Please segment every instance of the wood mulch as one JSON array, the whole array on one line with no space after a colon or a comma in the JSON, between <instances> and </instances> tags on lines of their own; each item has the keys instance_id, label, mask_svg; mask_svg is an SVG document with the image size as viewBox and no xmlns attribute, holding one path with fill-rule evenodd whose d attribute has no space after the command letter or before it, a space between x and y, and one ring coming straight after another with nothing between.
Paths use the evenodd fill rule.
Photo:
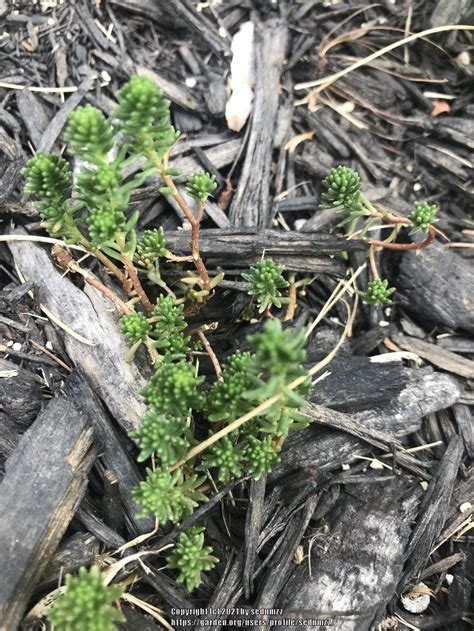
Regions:
<instances>
[{"instance_id":1,"label":"wood mulch","mask_svg":"<svg viewBox=\"0 0 474 631\"><path fill-rule=\"evenodd\" d=\"M182 0L56 0L37 2L0 1L0 233L17 237L0 241L0 577L0 630L44 628L43 599L62 582L64 574L95 563L103 567L140 551L142 556L126 563L116 579L130 579L122 630L169 629L173 608L282 608L281 618L329 620L337 630L472 629L474 617L470 600L473 574L474 436L472 417L474 371L473 196L474 131L472 32L457 29L431 35L396 48L322 88L305 84L328 77L409 34L435 27L473 23L472 3L460 0L361 3L356 1ZM35 239L46 236L33 203L23 195L21 169L34 150L61 152L61 134L72 110L88 102L110 113L118 88L136 72L154 78L171 99L173 123L183 134L171 161L185 175L202 168L216 175L219 187L202 225L202 254L211 272L225 272L225 280L196 321L219 323L208 336L221 358L240 347L255 324L234 324L250 301L241 274L264 253L300 277L315 279L299 295L294 327L318 321L309 340L309 364L323 360L341 337L350 309L352 320L344 343L312 390L305 411L315 420L307 430L294 433L285 443L280 464L260 481L234 480L180 525L154 532L154 519L138 519L130 491L145 475L135 462L136 447L125 433L138 426L145 407L138 393L150 375L145 361L125 362L127 346L117 328L118 310L79 275L64 274L51 256L51 245ZM365 262L365 244L344 239L333 210L320 210L321 180L339 163L358 170L369 200L405 216L418 199L438 204L441 236L427 250L378 254L378 267L397 289L393 306L384 310L356 303L354 286L344 281ZM194 523L205 524L207 540L220 562L197 591L189 594L170 571L162 572L166 554L155 553ZM229 130L225 118L233 36L249 20L254 25L254 93L251 117L239 132ZM150 178L132 199L141 212L138 229L163 225L169 249L178 255L189 253L180 209L158 194L159 182ZM220 629L239 616L225 612L219 616L193 613L188 629ZM80 263L107 284L111 282L94 261ZM365 267L354 281L357 290L365 291L369 273ZM257 614L245 614L241 626L256 620ZM204 375L213 367L203 358ZM326 308L335 291L339 298Z\"/></svg>"}]
</instances>

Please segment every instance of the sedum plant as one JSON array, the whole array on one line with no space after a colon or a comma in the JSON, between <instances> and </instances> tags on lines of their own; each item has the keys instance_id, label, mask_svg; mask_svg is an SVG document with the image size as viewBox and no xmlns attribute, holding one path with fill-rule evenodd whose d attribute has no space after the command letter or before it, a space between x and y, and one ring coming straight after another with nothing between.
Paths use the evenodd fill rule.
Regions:
<instances>
[{"instance_id":1,"label":"sedum plant","mask_svg":"<svg viewBox=\"0 0 474 631\"><path fill-rule=\"evenodd\" d=\"M68 152L80 161L74 178L69 164L64 158L39 152L28 162L23 171L26 178L25 192L37 200L40 213L50 234L65 239L68 243L81 245L96 256L122 283L127 292L133 292L141 301L148 312L152 311L152 305L142 286L140 275L146 274L147 279L162 285L157 267L158 258L175 258L166 248L163 230L159 228L147 230L139 240L136 230L139 212L130 208L130 196L150 175L158 174L163 181L162 194L174 197L192 226L191 261L197 272L192 283L188 283L190 295L193 299L203 302L209 297L213 288L221 277L211 280L199 253L199 227L207 199L216 189L215 178L207 173L197 173L188 178L187 189L200 202L197 219L175 186L173 178L180 172L168 166L170 151L180 135L170 123L170 104L157 84L147 77L133 77L118 93L118 105L109 117L90 104L77 108L71 115L64 134ZM132 165L135 171L132 176L125 175Z\"/></svg>"},{"instance_id":2,"label":"sedum plant","mask_svg":"<svg viewBox=\"0 0 474 631\"><path fill-rule=\"evenodd\" d=\"M290 299L283 297L280 290L289 286L288 282L283 276L284 266L276 264L270 259L264 259L251 268L249 273L242 274L242 277L249 282L249 288L248 293L256 298L259 313L263 313L269 310L273 305L279 308L284 304L288 303Z\"/></svg>"},{"instance_id":3,"label":"sedum plant","mask_svg":"<svg viewBox=\"0 0 474 631\"><path fill-rule=\"evenodd\" d=\"M92 252L120 282L128 298L119 327L130 346L129 360L143 344L151 358L154 372L141 392L147 407L140 428L129 434L137 445L137 462L146 464L144 480L132 490L140 516L154 515L161 525L180 523L206 501L207 477L214 476L223 483L240 476L262 477L278 461L281 446L290 431L305 426L309 420L297 413L311 384L305 365L304 332L285 330L278 319L266 319L258 332L248 338L249 352L235 352L222 369L205 335L206 325L189 332L186 315L199 309L211 297L222 276L210 277L200 253L200 225L208 198L217 190L216 177L205 172L195 173L185 181L186 192L197 205L194 213L177 189L174 179L180 173L169 165L170 152L179 135L170 123L170 104L159 87L147 77L132 77L117 94L118 105L109 117L90 104L75 109L65 129L66 157L38 153L25 165L25 192L36 199L48 233ZM82 568L77 577L67 578L68 591L51 610L51 622L63 628L107 630L123 618L113 605L123 592L118 586L105 587L98 571ZM137 233L139 210L131 207L131 195L152 174L162 178L161 195L173 197L191 226L190 257L176 257L168 250L163 229L159 226ZM168 561L168 568L179 570L178 578L192 591L200 584L202 575L217 562L205 545L203 528L192 528L182 535ZM270 317L270 309L290 303L284 292L289 286L283 266L265 258L243 275L260 313ZM216 378L206 382L193 358L199 348L204 348L214 363ZM162 262L188 267L172 290L162 279ZM267 410L232 432L230 425L271 397L276 399ZM197 440L208 431L210 442ZM97 626L86 626L95 614ZM75 158L74 174L67 158ZM81 606L85 614L78 623ZM289 387L298 378L300 386ZM111 290L102 286L107 296Z\"/></svg>"},{"instance_id":4,"label":"sedum plant","mask_svg":"<svg viewBox=\"0 0 474 631\"><path fill-rule=\"evenodd\" d=\"M173 522L178 523L184 518L192 514L195 508L201 503L207 500L206 496L198 490L206 479L193 474L185 478L181 468L171 473L168 467L164 466L154 471L147 468L147 478L136 487L133 492L133 498L142 508L137 516L142 517L154 514L161 523Z\"/></svg>"},{"instance_id":5,"label":"sedum plant","mask_svg":"<svg viewBox=\"0 0 474 631\"><path fill-rule=\"evenodd\" d=\"M435 230L434 225L437 221L436 215L438 208L425 202L416 202L412 211L406 218L385 210L377 210L362 193L360 176L357 172L348 167L340 165L332 170L322 182L323 190L321 197L325 202L322 206L334 208L338 214L343 216L340 225L348 224L348 232L349 238L356 236L362 237L369 246L369 257L374 278L368 285L366 292L362 294L364 303L372 305L386 305L391 304L390 296L396 289L388 287L388 281L380 279L376 266L374 255L377 249L406 250L414 250L421 249L429 245L435 239ZM406 243L400 243L396 240L402 228L408 228L410 235L420 232L427 234L422 242ZM384 240L371 239L366 236L372 227L381 223L383 229L387 228L391 231ZM358 227L361 220L362 226Z\"/></svg>"},{"instance_id":6,"label":"sedum plant","mask_svg":"<svg viewBox=\"0 0 474 631\"><path fill-rule=\"evenodd\" d=\"M363 300L365 304L376 305L390 305L392 301L389 296L395 292L395 288L389 288L387 279L381 280L380 278L376 278L368 283L367 291L363 295Z\"/></svg>"},{"instance_id":7,"label":"sedum plant","mask_svg":"<svg viewBox=\"0 0 474 631\"><path fill-rule=\"evenodd\" d=\"M54 603L47 613L48 621L60 631L113 631L117 629L115 622L125 622L125 618L115 605L125 590L119 585L105 585L104 578L97 567L93 566L89 571L84 567L80 568L77 576L65 575L66 592L57 597Z\"/></svg>"},{"instance_id":8,"label":"sedum plant","mask_svg":"<svg viewBox=\"0 0 474 631\"><path fill-rule=\"evenodd\" d=\"M175 569L179 570L177 580L186 584L187 587L190 592L200 585L202 572L211 570L219 560L211 554L213 550L208 546L204 546L204 528L200 527L193 527L182 533L173 551L169 556L167 562L167 567L171 569Z\"/></svg>"},{"instance_id":9,"label":"sedum plant","mask_svg":"<svg viewBox=\"0 0 474 631\"><path fill-rule=\"evenodd\" d=\"M237 351L229 360L222 372L222 380L216 380L206 392L199 392L203 379L195 376L193 365L184 361L164 361L143 391L149 410L143 420L143 427L130 435L139 441L139 461L145 460L153 454L156 458L156 468L147 470L147 479L135 489L134 498L142 508L140 515L154 514L162 523L179 521L186 516L201 502L207 498L198 490L203 481L192 471L215 470L219 481L226 482L233 477L248 475L258 478L270 471L289 432L306 426L309 420L298 413L310 386L309 374L303 364L306 358L303 330L296 334L290 330L284 330L279 320L268 320L259 332L248 338L252 351L244 353ZM267 411L239 430L213 444L187 474L179 465L186 460L186 452L194 441L187 420L193 412L203 415L211 424L218 423L222 427L247 413L259 404L276 395L280 397ZM298 377L306 377L298 388L292 389L287 386Z\"/></svg>"}]
</instances>

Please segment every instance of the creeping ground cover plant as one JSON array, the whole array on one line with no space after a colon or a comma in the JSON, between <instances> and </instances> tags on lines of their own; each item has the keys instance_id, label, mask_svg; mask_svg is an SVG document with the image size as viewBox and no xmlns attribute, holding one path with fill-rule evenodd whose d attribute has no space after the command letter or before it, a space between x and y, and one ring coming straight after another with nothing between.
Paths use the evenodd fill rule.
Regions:
<instances>
[{"instance_id":1,"label":"creeping ground cover plant","mask_svg":"<svg viewBox=\"0 0 474 631\"><path fill-rule=\"evenodd\" d=\"M185 180L185 190L195 205L190 207L175 181L180 171L169 166L170 152L180 136L170 123L170 104L159 87L147 77L132 77L117 94L118 105L109 117L89 104L73 111L63 136L68 146L64 157L39 152L25 165L25 192L35 198L48 233L80 247L99 259L109 273L118 280L128 299L115 301L122 311L119 327L129 344L129 362L141 347L145 348L154 372L140 393L147 407L139 429L129 433L137 448L137 462L143 463L144 479L132 490L138 516L154 516L161 527L180 523L209 499L209 481L225 484L234 478L248 476L258 480L277 463L282 446L290 431L306 427L310 420L298 412L311 386L311 372L306 368L305 330L286 329L271 311L286 305L292 314L291 290L307 281L286 280L283 267L266 257L242 275L247 282L252 308L262 321L256 333L247 337L247 348L228 356L222 368L205 334L205 325L190 330L187 317L200 311L214 294L224 275L210 276L200 252L200 228L208 199L217 189L216 177L206 172L195 173ZM323 182L325 202L341 214L350 234L367 240L372 264L375 248L423 247L433 240L436 208L425 203L417 204L408 219L374 209L362 194L359 175L346 167L336 167ZM48 618L59 630L108 631L124 618L115 604L124 592L119 585L106 586L98 570L82 568L77 576L66 578L66 590L49 610ZM163 227L157 226L137 234L138 210L133 208L132 195L151 175L161 178L160 194L174 199L190 226L190 255L177 257L168 249ZM166 560L166 568L191 591L200 586L203 575L219 562L205 542L204 528L198 525L183 531ZM373 263L374 276L363 297L368 304L390 304L394 289L380 278ZM216 372L213 380L201 375L196 357L205 350ZM374 222L382 222L392 230L384 241L371 240L366 236ZM402 228L427 235L421 243L401 244L395 240ZM168 267L175 266L172 288L166 282ZM94 286L110 296L110 290L99 283ZM75 159L76 169L72 171L70 157Z\"/></svg>"},{"instance_id":2,"label":"creeping ground cover plant","mask_svg":"<svg viewBox=\"0 0 474 631\"><path fill-rule=\"evenodd\" d=\"M380 278L374 255L378 249L405 251L424 249L434 240L437 231L434 225L438 220L436 216L438 208L425 202L416 202L412 211L406 218L385 210L376 209L367 199L362 192L360 175L351 168L342 165L333 169L323 181L323 206L334 208L342 217L341 225L346 225L349 238L358 237L364 239L369 246L368 254L373 278L368 284L367 290L363 295L363 300L366 304L377 305L388 305L392 303L391 296L396 290L388 286L388 280ZM401 243L396 240L404 228L410 235L421 233L424 238L419 242ZM378 240L366 237L372 228L390 230L384 240Z\"/></svg>"}]
</instances>

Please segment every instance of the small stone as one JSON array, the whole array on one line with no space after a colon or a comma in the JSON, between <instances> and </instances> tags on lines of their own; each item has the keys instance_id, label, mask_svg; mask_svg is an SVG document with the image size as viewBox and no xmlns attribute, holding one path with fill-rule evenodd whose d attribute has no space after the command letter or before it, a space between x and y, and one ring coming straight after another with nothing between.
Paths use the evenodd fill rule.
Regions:
<instances>
[{"instance_id":1,"label":"small stone","mask_svg":"<svg viewBox=\"0 0 474 631\"><path fill-rule=\"evenodd\" d=\"M401 600L404 607L407 611L414 613L420 613L426 610L430 603L429 589L424 583L420 582L407 594L401 596Z\"/></svg>"}]
</instances>

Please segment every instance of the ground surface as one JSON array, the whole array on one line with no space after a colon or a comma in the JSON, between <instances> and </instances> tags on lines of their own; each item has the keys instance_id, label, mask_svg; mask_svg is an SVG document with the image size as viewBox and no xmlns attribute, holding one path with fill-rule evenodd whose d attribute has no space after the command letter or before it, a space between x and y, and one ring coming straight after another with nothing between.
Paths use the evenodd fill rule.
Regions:
<instances>
[{"instance_id":1,"label":"ground surface","mask_svg":"<svg viewBox=\"0 0 474 631\"><path fill-rule=\"evenodd\" d=\"M116 579L134 578L123 604L127 629L169 628L172 607L236 607L283 608L285 617L332 619L335 629L469 629L474 618L469 603L473 573L472 538L474 434L471 417L474 342L472 175L474 156L472 32L454 29L401 45L328 84L327 78L412 33L431 28L473 23L465 0L392 2L251 1L127 0L28 3L0 1L0 233L45 237L35 205L22 194L21 168L35 150L62 152L61 134L68 117L78 104L91 103L110 114L117 91L131 75L144 73L158 82L172 102L173 123L184 134L173 155L184 176L203 167L216 175L220 186L202 224L202 252L210 270L226 272L218 293L193 323L219 322L209 338L222 360L258 324L233 322L249 303L241 273L266 253L298 276L315 279L299 296L294 327L319 320L309 341L309 364L325 358L346 330L337 356L324 368L330 373L312 389L307 411L315 421L309 429L290 436L276 470L258 482L233 483L232 495L217 494L198 516L221 563L190 596L170 572L162 573L163 554L128 563ZM126 343L117 332L117 314L110 303L77 275L63 275L44 243L6 239L0 246L0 468L0 545L7 558L0 582L0 628L39 628L43 600L65 573L96 562L105 568L121 557L111 555L125 543L153 530L153 520L137 518L130 491L143 477L126 431L139 424L144 404L137 392L147 377L146 358L125 364ZM363 242L346 243L334 211L320 209L321 180L339 163L358 170L370 201L405 216L419 199L439 204L439 236L427 250L378 255L378 267L397 289L393 305L386 310L364 306L345 280L358 271L355 288L364 291L370 276ZM177 254L189 254L180 211L158 194L159 183L149 180L132 201L141 212L138 229L161 225L165 228L170 249ZM234 54L253 67L251 116L229 127L225 118L233 36L249 21L254 27L254 43L242 43ZM153 552L176 538L179 528L133 542L126 553ZM110 282L94 261L87 261L100 279ZM202 615L193 628L208 628ZM203 357L204 374L213 371Z\"/></svg>"}]
</instances>

